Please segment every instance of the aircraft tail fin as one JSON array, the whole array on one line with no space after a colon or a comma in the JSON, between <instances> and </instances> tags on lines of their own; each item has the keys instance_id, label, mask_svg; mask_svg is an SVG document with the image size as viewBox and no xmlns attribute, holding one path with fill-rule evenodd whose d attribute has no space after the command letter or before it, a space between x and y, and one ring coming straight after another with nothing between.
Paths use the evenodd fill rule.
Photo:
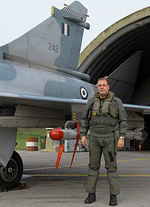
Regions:
<instances>
[{"instance_id":1,"label":"aircraft tail fin","mask_svg":"<svg viewBox=\"0 0 150 207\"><path fill-rule=\"evenodd\" d=\"M72 69L73 70L77 70L77 68L80 52L83 34L84 28L89 29L89 25L86 21L87 15L87 10L82 4L76 1L71 4L67 6L60 10L52 6L52 16L19 38L6 45L1 48L1 53L5 59L9 59L29 65L30 67L33 65L39 65L47 67L56 66L64 68Z\"/></svg>"},{"instance_id":2,"label":"aircraft tail fin","mask_svg":"<svg viewBox=\"0 0 150 207\"><path fill-rule=\"evenodd\" d=\"M110 85L111 90L115 93L117 97L121 98L124 103L129 103L132 101L132 97L134 92L137 76L139 68L140 60L142 51L137 51L131 56L121 65L113 72L108 76L108 78ZM119 89L121 90L118 90Z\"/></svg>"}]
</instances>

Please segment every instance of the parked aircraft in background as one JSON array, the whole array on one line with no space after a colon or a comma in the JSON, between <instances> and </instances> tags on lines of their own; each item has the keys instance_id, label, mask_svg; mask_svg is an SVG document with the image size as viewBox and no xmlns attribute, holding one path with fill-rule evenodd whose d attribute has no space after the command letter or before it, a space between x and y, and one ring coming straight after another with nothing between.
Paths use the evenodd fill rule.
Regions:
<instances>
[{"instance_id":1,"label":"parked aircraft in background","mask_svg":"<svg viewBox=\"0 0 150 207\"><path fill-rule=\"evenodd\" d=\"M89 83L90 79L90 75L77 71L83 33L84 29L89 29L90 25L86 22L87 14L87 10L82 4L76 1L60 10L52 6L52 16L19 38L8 44L1 47L0 50L0 134L0 185L9 188L15 187L20 181L23 171L23 166L21 158L18 153L14 151L16 143L16 132L18 127L64 127L65 122L71 119L72 112L77 112L77 119L80 119L82 111L88 99L95 93L96 89L95 85ZM150 111L150 107L131 105L125 105L126 109L133 111L138 111L142 114L144 110ZM136 133L132 131L132 136Z\"/></svg>"}]
</instances>

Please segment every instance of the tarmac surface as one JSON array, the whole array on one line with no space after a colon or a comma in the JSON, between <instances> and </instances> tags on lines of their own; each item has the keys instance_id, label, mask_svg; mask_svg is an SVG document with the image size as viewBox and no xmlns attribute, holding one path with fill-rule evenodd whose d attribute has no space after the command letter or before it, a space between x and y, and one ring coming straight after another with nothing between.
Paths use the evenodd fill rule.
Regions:
<instances>
[{"instance_id":1,"label":"tarmac surface","mask_svg":"<svg viewBox=\"0 0 150 207\"><path fill-rule=\"evenodd\" d=\"M24 172L22 182L26 182L29 186L29 188L20 190L15 189L7 192L0 192L0 207L64 207L88 206L83 202L87 196L85 189L85 185L88 169L88 152L77 152L75 158L73 165L71 169L69 167L72 155L72 153L63 153L59 168L60 169L55 170L55 162L57 157L57 153L52 153L40 151L18 151L23 160L24 166ZM146 207L150 206L150 151L119 151L117 156L118 164L118 169L121 186L121 193L118 197L118 206L123 207L131 206L134 207ZM93 207L104 207L109 206L109 192L104 162L103 158L96 192L97 200L92 204L87 204Z\"/></svg>"}]
</instances>

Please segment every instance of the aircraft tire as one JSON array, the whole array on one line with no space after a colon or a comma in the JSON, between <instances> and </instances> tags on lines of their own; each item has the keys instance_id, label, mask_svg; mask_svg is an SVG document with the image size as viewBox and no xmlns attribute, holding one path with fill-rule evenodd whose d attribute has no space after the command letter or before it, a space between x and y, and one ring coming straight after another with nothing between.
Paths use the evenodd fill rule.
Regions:
<instances>
[{"instance_id":1,"label":"aircraft tire","mask_svg":"<svg viewBox=\"0 0 150 207\"><path fill-rule=\"evenodd\" d=\"M14 151L12 156L9 161L6 167L0 167L0 186L4 188L5 189L11 189L16 188L19 183L21 179L23 172L23 163L21 158L19 154L15 151Z\"/></svg>"}]
</instances>

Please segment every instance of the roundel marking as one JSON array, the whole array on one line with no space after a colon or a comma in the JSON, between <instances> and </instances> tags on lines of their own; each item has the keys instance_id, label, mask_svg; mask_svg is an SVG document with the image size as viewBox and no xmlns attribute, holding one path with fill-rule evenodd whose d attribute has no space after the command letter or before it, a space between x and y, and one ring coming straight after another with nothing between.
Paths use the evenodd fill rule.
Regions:
<instances>
[{"instance_id":1,"label":"roundel marking","mask_svg":"<svg viewBox=\"0 0 150 207\"><path fill-rule=\"evenodd\" d=\"M83 87L80 87L80 94L82 98L83 99L87 99L88 95L88 94L87 90Z\"/></svg>"}]
</instances>

